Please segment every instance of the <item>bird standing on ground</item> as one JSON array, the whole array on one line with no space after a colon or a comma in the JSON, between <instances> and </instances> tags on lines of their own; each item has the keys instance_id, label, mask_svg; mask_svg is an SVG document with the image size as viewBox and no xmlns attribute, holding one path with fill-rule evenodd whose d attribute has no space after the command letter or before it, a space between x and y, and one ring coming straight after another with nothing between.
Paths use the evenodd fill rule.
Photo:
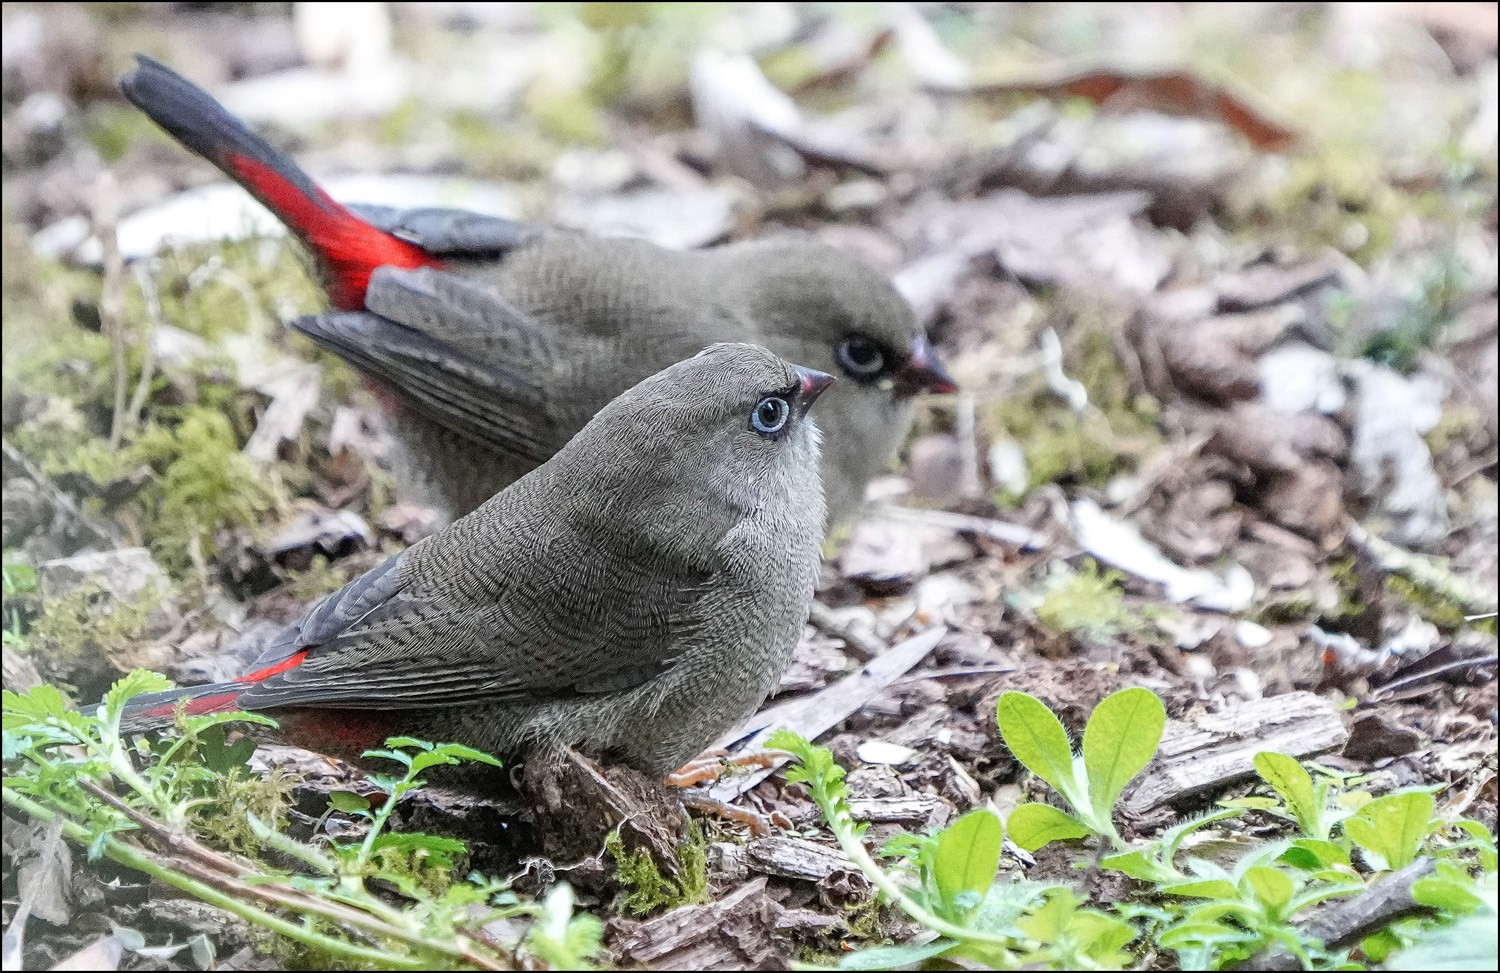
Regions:
<instances>
[{"instance_id":1,"label":"bird standing on ground","mask_svg":"<svg viewBox=\"0 0 1500 973\"><path fill-rule=\"evenodd\" d=\"M170 724L179 703L190 715L248 709L276 717L288 743L351 758L397 734L462 743L499 755L525 755L567 747L659 777L682 764L765 700L791 659L812 599L824 523L817 430L806 413L833 377L783 361L756 345L718 344L647 379L610 402L556 455L469 514L314 604L271 642L251 672L237 680L137 697L122 722L130 731Z\"/></svg>"},{"instance_id":2,"label":"bird standing on ground","mask_svg":"<svg viewBox=\"0 0 1500 973\"><path fill-rule=\"evenodd\" d=\"M824 482L834 523L853 517L869 479L885 470L908 429L913 395L956 389L910 309L885 276L843 252L805 237L775 237L692 252L671 251L640 240L597 237L456 210L343 206L335 202L291 161L195 85L154 60L138 55L139 67L120 82L124 95L184 145L237 181L281 219L304 244L320 270L334 312L300 319L292 327L354 364L395 402L392 430L401 447L396 474L450 517L464 514L555 452L613 397L645 377L715 341L753 341L786 358L843 377L822 409Z\"/></svg>"}]
</instances>

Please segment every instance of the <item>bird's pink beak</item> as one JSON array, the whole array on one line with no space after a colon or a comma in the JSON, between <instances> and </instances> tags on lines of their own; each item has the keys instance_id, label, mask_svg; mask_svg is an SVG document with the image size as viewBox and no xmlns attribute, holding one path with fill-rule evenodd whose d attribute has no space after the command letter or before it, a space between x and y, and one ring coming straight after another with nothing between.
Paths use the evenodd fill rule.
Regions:
<instances>
[{"instance_id":1,"label":"bird's pink beak","mask_svg":"<svg viewBox=\"0 0 1500 973\"><path fill-rule=\"evenodd\" d=\"M958 387L948 372L924 333L919 332L911 341L907 362L895 375L895 390L897 395L904 397L924 392L946 394L958 391Z\"/></svg>"},{"instance_id":2,"label":"bird's pink beak","mask_svg":"<svg viewBox=\"0 0 1500 973\"><path fill-rule=\"evenodd\" d=\"M793 372L798 384L794 397L799 414L805 413L822 393L835 381L834 376L817 370L794 365Z\"/></svg>"}]
</instances>

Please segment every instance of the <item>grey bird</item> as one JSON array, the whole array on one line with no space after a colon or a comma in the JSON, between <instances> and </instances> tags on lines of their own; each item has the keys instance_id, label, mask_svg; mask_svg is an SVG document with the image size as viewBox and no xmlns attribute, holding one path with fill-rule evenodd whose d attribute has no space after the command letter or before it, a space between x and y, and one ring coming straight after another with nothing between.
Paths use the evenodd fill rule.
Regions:
<instances>
[{"instance_id":1,"label":"grey bird","mask_svg":"<svg viewBox=\"0 0 1500 973\"><path fill-rule=\"evenodd\" d=\"M133 731L169 724L180 704L190 714L261 710L279 721L285 740L321 752L352 757L396 734L467 744L497 755L525 756L566 747L658 777L684 763L765 700L791 658L813 595L825 515L819 472L819 433L806 411L834 379L747 344L717 344L652 376L608 403L555 455L472 512L319 601L275 638L249 673L232 681L138 697L122 722Z\"/></svg>"},{"instance_id":2,"label":"grey bird","mask_svg":"<svg viewBox=\"0 0 1500 973\"><path fill-rule=\"evenodd\" d=\"M830 513L837 523L855 515L868 481L887 467L910 425L913 396L924 391L956 390L909 306L883 274L859 260L809 237L787 235L685 253L636 240L603 238L451 209L400 210L337 204L290 160L199 88L159 63L138 55L139 67L121 81L123 94L178 140L238 182L284 221L314 258L335 312L299 319L292 327L359 368L376 386L393 419L398 479L450 516L462 515L553 454L601 407L632 384L715 341L747 341L843 379L819 412L825 439L823 469Z\"/></svg>"}]
</instances>

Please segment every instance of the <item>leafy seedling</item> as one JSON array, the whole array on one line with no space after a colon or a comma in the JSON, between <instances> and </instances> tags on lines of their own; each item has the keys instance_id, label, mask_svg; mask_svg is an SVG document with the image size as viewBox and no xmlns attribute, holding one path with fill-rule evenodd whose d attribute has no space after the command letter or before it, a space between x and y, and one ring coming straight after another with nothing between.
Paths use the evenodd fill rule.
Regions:
<instances>
[{"instance_id":1,"label":"leafy seedling","mask_svg":"<svg viewBox=\"0 0 1500 973\"><path fill-rule=\"evenodd\" d=\"M1007 692L997 703L997 720L1004 743L1024 766L1052 787L1072 809L1072 814L1039 802L1024 804L1013 811L1006 825L1012 840L1024 850L1034 851L1053 841L1102 836L1121 852L1127 848L1113 823L1113 807L1129 782L1147 766L1156 753L1165 724L1165 709L1154 693L1142 688L1129 688L1113 694L1097 705L1085 728L1081 755L1075 757L1061 722L1043 702L1027 693Z\"/></svg>"}]
</instances>

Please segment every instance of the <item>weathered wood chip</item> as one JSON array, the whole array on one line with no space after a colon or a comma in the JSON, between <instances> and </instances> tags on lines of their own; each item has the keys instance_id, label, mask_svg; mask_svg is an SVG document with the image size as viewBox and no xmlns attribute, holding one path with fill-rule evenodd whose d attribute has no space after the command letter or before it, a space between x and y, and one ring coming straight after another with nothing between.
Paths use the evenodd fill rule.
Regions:
<instances>
[{"instance_id":1,"label":"weathered wood chip","mask_svg":"<svg viewBox=\"0 0 1500 973\"><path fill-rule=\"evenodd\" d=\"M612 947L621 966L642 966L657 969L707 970L726 969L787 969L787 960L772 937L782 908L766 895L766 878L757 878L715 903L681 907L635 926L618 937Z\"/></svg>"},{"instance_id":2,"label":"weathered wood chip","mask_svg":"<svg viewBox=\"0 0 1500 973\"><path fill-rule=\"evenodd\" d=\"M1272 751L1300 758L1340 748L1349 736L1339 712L1325 699L1308 692L1296 692L1248 702L1226 713L1200 715L1188 722L1168 721L1156 758L1124 797L1121 806L1127 814L1140 815L1198 793L1214 790L1254 774L1253 759L1258 752Z\"/></svg>"}]
</instances>

